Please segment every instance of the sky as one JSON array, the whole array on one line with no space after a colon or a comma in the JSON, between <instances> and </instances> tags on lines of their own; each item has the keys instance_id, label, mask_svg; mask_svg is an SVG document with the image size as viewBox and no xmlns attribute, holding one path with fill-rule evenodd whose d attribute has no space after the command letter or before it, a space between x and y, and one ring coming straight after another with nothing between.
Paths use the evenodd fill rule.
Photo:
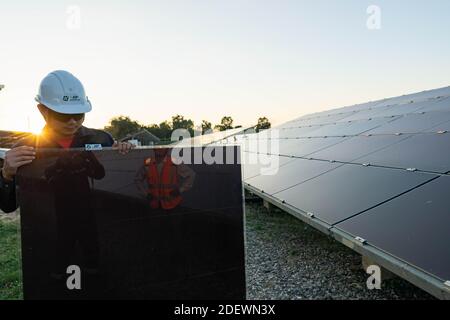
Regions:
<instances>
[{"instance_id":1,"label":"sky","mask_svg":"<svg viewBox=\"0 0 450 320\"><path fill-rule=\"evenodd\" d=\"M255 125L259 116L266 116L274 124L279 124L305 114L450 85L450 42L448 36L450 29L450 0L413 1L399 0L317 0L313 1L293 0L188 0L68 1L54 0L12 1L0 0L0 83L6 86L0 93L0 130L24 130L36 132L44 125L34 101L40 81L51 71L61 69L70 71L82 81L94 109L86 118L86 126L101 128L114 116L127 115L143 124L159 123L177 114L191 118L198 126L203 118L217 124L224 115L232 116L236 125ZM372 4L378 7L380 15L367 11Z\"/></svg>"}]
</instances>

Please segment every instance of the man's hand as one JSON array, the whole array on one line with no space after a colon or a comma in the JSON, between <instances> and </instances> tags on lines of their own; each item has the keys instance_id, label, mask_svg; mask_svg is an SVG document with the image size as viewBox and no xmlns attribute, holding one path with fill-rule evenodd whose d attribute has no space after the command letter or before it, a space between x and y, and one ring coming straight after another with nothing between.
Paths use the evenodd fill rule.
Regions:
<instances>
[{"instance_id":1,"label":"man's hand","mask_svg":"<svg viewBox=\"0 0 450 320\"><path fill-rule=\"evenodd\" d=\"M6 152L4 163L2 171L2 174L5 180L12 181L17 172L18 168L24 165L31 163L35 158L36 153L34 147L25 146L21 146L12 149Z\"/></svg>"},{"instance_id":2,"label":"man's hand","mask_svg":"<svg viewBox=\"0 0 450 320\"><path fill-rule=\"evenodd\" d=\"M131 150L135 148L135 145L127 142L118 142L116 141L111 148L116 149L122 154L126 154L130 152Z\"/></svg>"}]
</instances>

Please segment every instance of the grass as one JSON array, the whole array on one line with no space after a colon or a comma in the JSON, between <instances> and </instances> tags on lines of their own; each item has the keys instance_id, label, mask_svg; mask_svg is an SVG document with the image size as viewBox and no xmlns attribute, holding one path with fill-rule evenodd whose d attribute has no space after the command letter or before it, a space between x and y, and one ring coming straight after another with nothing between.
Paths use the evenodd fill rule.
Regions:
<instances>
[{"instance_id":1,"label":"grass","mask_svg":"<svg viewBox=\"0 0 450 320\"><path fill-rule=\"evenodd\" d=\"M10 220L12 221L4 220L0 220L0 300L13 300L22 299L21 263L20 258L20 239L19 220Z\"/></svg>"}]
</instances>

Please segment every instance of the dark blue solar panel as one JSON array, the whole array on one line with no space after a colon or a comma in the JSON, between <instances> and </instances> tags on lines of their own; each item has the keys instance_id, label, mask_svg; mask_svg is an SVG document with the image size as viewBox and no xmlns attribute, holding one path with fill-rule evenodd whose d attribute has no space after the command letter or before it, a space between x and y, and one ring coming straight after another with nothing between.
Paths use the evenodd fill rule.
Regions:
<instances>
[{"instance_id":1,"label":"dark blue solar panel","mask_svg":"<svg viewBox=\"0 0 450 320\"><path fill-rule=\"evenodd\" d=\"M394 135L377 135L373 136L355 136L338 144L309 155L309 157L317 159L341 161L342 162L352 162L364 156L395 144L409 137L408 135L402 135L398 136Z\"/></svg>"},{"instance_id":2,"label":"dark blue solar panel","mask_svg":"<svg viewBox=\"0 0 450 320\"><path fill-rule=\"evenodd\" d=\"M419 185L434 177L428 174L391 169L367 167L359 165L344 165L318 177L281 192L274 194L279 199L305 212L311 212L318 218L329 224L333 224L368 209ZM288 186L293 180L292 178L285 182Z\"/></svg>"},{"instance_id":3,"label":"dark blue solar panel","mask_svg":"<svg viewBox=\"0 0 450 320\"><path fill-rule=\"evenodd\" d=\"M409 169L407 168L444 173L450 171L450 133L441 134L427 133L425 134L417 134L396 144L374 153L358 160L364 163L369 163L375 165L391 167Z\"/></svg>"},{"instance_id":4,"label":"dark blue solar panel","mask_svg":"<svg viewBox=\"0 0 450 320\"><path fill-rule=\"evenodd\" d=\"M376 246L387 252L424 270L439 277L445 281L450 279L450 262L449 237L450 216L449 212L450 204L449 192L450 188L450 177L443 176L401 196L353 218L338 224L337 227L343 230L366 240L372 245Z\"/></svg>"}]
</instances>

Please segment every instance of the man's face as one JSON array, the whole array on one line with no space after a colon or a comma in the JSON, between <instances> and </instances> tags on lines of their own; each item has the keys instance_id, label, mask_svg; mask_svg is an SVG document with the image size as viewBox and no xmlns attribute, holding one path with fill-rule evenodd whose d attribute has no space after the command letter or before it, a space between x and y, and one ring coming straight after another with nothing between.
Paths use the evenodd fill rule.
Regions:
<instances>
[{"instance_id":1,"label":"man's face","mask_svg":"<svg viewBox=\"0 0 450 320\"><path fill-rule=\"evenodd\" d=\"M39 110L41 111L48 126L54 131L64 136L69 136L74 135L77 130L81 127L84 121L84 114L71 114L73 115L57 113L42 105L38 105Z\"/></svg>"}]
</instances>

